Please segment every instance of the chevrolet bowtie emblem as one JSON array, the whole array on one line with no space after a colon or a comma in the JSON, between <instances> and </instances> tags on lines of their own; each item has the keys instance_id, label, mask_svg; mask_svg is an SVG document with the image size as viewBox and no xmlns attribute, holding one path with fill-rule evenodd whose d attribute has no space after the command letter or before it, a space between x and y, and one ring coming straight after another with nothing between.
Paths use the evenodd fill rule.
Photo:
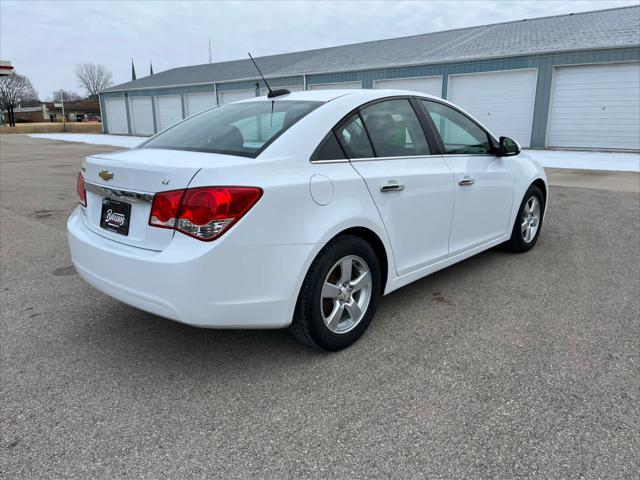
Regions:
<instances>
[{"instance_id":1,"label":"chevrolet bowtie emblem","mask_svg":"<svg viewBox=\"0 0 640 480\"><path fill-rule=\"evenodd\" d=\"M99 172L98 176L104 180L107 181L113 179L113 173L112 173L107 170L103 170Z\"/></svg>"}]
</instances>

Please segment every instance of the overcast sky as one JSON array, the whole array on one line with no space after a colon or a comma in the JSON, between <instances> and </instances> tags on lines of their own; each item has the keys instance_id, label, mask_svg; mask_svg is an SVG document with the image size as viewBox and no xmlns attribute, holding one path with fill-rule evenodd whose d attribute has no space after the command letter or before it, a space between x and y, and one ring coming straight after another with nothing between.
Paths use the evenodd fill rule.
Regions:
<instances>
[{"instance_id":1,"label":"overcast sky","mask_svg":"<svg viewBox=\"0 0 640 480\"><path fill-rule=\"evenodd\" d=\"M297 1L287 2L249 1L183 2L119 1L115 2L17 1L0 0L0 59L11 61L17 71L28 76L42 99L50 99L53 91L62 88L83 93L74 75L76 64L86 61L103 63L112 72L115 85L130 80L130 63L133 56L138 77L148 75L150 59L156 73L173 67L208 63L208 38L211 38L213 62L246 57L247 50L257 56L416 34L505 21L638 4L637 0L593 1L490 1L486 0L464 1Z\"/></svg>"}]
</instances>

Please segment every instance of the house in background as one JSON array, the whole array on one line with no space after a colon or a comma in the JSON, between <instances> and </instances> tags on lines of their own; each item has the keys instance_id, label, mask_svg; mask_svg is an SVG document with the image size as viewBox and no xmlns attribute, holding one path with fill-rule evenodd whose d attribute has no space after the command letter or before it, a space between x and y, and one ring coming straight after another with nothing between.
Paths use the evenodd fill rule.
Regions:
<instances>
[{"instance_id":1,"label":"house in background","mask_svg":"<svg viewBox=\"0 0 640 480\"><path fill-rule=\"evenodd\" d=\"M595 149L640 150L640 6L627 7L523 20L255 58L273 88L286 88L292 91L334 88L391 88L417 91L450 100L472 114L496 134L515 138L525 147L537 148L554 147ZM240 60L176 68L105 89L100 95L104 133L151 135L194 113L213 106L265 94L265 87L249 58Z\"/></svg>"},{"instance_id":2,"label":"house in background","mask_svg":"<svg viewBox=\"0 0 640 480\"><path fill-rule=\"evenodd\" d=\"M68 101L64 103L64 112L67 122L100 121L100 107L98 101ZM57 122L62 121L62 116L63 104L56 102L48 102L46 105L48 112L48 116L46 121Z\"/></svg>"},{"instance_id":3,"label":"house in background","mask_svg":"<svg viewBox=\"0 0 640 480\"><path fill-rule=\"evenodd\" d=\"M16 123L50 122L62 122L62 104L55 102L47 102L39 106L21 107L14 108L15 119ZM64 102L64 111L67 122L101 122L99 102L81 101ZM6 120L7 117L7 111L2 112Z\"/></svg>"},{"instance_id":4,"label":"house in background","mask_svg":"<svg viewBox=\"0 0 640 480\"><path fill-rule=\"evenodd\" d=\"M48 121L48 113L46 105L43 104L39 106L25 107L18 107L14 108L14 117L16 123L24 123L43 122ZM1 112L4 118L0 125L7 119L8 113L6 110Z\"/></svg>"}]
</instances>

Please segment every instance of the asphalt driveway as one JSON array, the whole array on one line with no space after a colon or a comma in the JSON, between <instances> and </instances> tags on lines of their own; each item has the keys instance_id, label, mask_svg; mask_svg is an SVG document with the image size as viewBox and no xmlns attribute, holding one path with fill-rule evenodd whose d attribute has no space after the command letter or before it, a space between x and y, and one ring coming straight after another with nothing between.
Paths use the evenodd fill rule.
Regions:
<instances>
[{"instance_id":1,"label":"asphalt driveway","mask_svg":"<svg viewBox=\"0 0 640 480\"><path fill-rule=\"evenodd\" d=\"M524 256L494 249L413 284L383 298L375 322L360 342L345 351L329 355L307 349L283 331L213 331L188 327L133 309L92 289L73 271L66 246L65 220L76 203L75 180L83 156L115 148L11 136L0 136L1 356L1 412L0 474L8 478L344 478L575 477L608 478L637 477L640 465L640 195L632 192L562 187L553 187L550 210L538 246Z\"/></svg>"}]
</instances>

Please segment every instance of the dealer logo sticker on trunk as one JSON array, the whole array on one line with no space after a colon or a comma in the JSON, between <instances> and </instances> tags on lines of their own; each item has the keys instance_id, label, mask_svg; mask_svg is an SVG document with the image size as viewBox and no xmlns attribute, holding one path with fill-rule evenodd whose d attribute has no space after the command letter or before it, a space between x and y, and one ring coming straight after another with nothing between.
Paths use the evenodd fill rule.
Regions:
<instances>
[{"instance_id":1,"label":"dealer logo sticker on trunk","mask_svg":"<svg viewBox=\"0 0 640 480\"><path fill-rule=\"evenodd\" d=\"M109 198L103 198L100 220L100 227L122 235L128 235L131 212L131 204L114 200Z\"/></svg>"},{"instance_id":2,"label":"dealer logo sticker on trunk","mask_svg":"<svg viewBox=\"0 0 640 480\"><path fill-rule=\"evenodd\" d=\"M126 218L124 214L114 212L110 209L106 211L105 222L113 226L117 226L118 227L124 225Z\"/></svg>"}]
</instances>

